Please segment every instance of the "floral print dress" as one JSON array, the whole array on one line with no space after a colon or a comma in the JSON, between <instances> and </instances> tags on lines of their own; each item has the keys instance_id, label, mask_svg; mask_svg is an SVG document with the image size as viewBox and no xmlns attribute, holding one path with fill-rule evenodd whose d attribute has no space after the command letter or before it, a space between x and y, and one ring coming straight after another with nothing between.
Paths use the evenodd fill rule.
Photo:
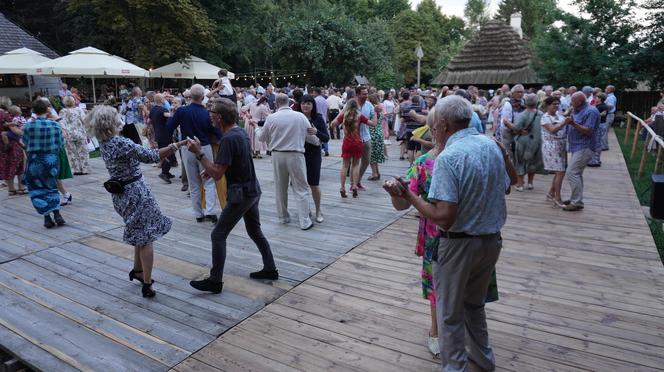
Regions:
<instances>
[{"instance_id":1,"label":"floral print dress","mask_svg":"<svg viewBox=\"0 0 664 372\"><path fill-rule=\"evenodd\" d=\"M428 219L420 216L418 231L415 250L415 254L422 257L423 261L421 274L422 282L422 292L423 298L428 299L432 305L436 305L436 298L433 280L433 274L432 265L434 254L437 252L440 239L439 227L434 223ZM413 164L406 174L405 181L409 183L410 190L423 199L428 202L428 196L435 163L435 157L430 152L419 157ZM490 302L498 300L498 294L496 274L495 269L491 277L485 301Z\"/></svg>"},{"instance_id":2,"label":"floral print dress","mask_svg":"<svg viewBox=\"0 0 664 372\"><path fill-rule=\"evenodd\" d=\"M435 291L433 285L432 262L432 257L437 250L440 236L439 230L437 225L428 219L421 216L420 218L415 251L416 255L423 257L423 262L421 274L422 280L422 292L423 298L428 299L432 304L436 303ZM428 195L436 157L428 153L419 157L413 164L406 174L405 180L409 183L411 191L420 196L426 201L428 201Z\"/></svg>"}]
</instances>

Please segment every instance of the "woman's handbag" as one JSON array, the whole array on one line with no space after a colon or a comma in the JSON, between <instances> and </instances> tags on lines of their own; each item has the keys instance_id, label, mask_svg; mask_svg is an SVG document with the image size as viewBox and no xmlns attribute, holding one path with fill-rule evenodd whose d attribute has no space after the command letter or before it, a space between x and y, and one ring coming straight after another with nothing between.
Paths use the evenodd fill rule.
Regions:
<instances>
[{"instance_id":1,"label":"woman's handbag","mask_svg":"<svg viewBox=\"0 0 664 372\"><path fill-rule=\"evenodd\" d=\"M122 181L115 179L110 179L103 184L106 191L112 194L120 194L124 192L125 186L137 181L143 176L141 175L133 178L127 181Z\"/></svg>"},{"instance_id":2,"label":"woman's handbag","mask_svg":"<svg viewBox=\"0 0 664 372\"><path fill-rule=\"evenodd\" d=\"M86 144L85 147L88 152L92 152L96 150L96 148L93 142L89 139L88 139Z\"/></svg>"}]
</instances>

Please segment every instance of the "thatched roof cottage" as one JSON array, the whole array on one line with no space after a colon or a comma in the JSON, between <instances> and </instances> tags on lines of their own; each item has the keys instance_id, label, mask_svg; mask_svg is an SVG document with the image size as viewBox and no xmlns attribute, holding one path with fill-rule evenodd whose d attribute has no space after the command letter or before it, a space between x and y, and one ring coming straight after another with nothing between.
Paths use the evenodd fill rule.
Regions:
<instances>
[{"instance_id":1,"label":"thatched roof cottage","mask_svg":"<svg viewBox=\"0 0 664 372\"><path fill-rule=\"evenodd\" d=\"M538 77L530 65L531 55L527 40L523 38L520 26L520 14L512 15L512 25L507 24L500 20L489 20L478 32L461 50L450 62L446 68L431 82L436 85L474 85L479 86L486 85L495 86L507 83L511 85L519 83L527 85L539 83Z\"/></svg>"}]
</instances>

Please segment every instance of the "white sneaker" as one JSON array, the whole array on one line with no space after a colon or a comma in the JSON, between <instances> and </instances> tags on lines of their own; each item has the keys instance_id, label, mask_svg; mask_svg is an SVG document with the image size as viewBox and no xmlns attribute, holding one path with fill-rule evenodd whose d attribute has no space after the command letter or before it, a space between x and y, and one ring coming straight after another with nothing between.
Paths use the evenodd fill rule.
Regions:
<instances>
[{"instance_id":1,"label":"white sneaker","mask_svg":"<svg viewBox=\"0 0 664 372\"><path fill-rule=\"evenodd\" d=\"M428 336L428 348L434 357L434 358L439 359L440 357L440 351L439 346L438 337L436 337Z\"/></svg>"},{"instance_id":2,"label":"white sneaker","mask_svg":"<svg viewBox=\"0 0 664 372\"><path fill-rule=\"evenodd\" d=\"M515 186L515 190L519 192L523 192L524 189L523 186Z\"/></svg>"},{"instance_id":3,"label":"white sneaker","mask_svg":"<svg viewBox=\"0 0 664 372\"><path fill-rule=\"evenodd\" d=\"M528 184L527 187L528 190L533 190L534 188L533 184Z\"/></svg>"},{"instance_id":4,"label":"white sneaker","mask_svg":"<svg viewBox=\"0 0 664 372\"><path fill-rule=\"evenodd\" d=\"M324 222L324 218L322 214L323 213L320 213L316 215L315 220L317 223L321 223Z\"/></svg>"}]
</instances>

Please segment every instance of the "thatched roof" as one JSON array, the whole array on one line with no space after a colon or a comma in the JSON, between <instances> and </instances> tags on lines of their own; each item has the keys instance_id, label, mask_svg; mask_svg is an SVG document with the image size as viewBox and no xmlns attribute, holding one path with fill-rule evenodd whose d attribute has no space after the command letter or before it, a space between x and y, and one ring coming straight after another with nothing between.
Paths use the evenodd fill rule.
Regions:
<instances>
[{"instance_id":1,"label":"thatched roof","mask_svg":"<svg viewBox=\"0 0 664 372\"><path fill-rule=\"evenodd\" d=\"M25 47L41 53L49 58L56 58L60 57L57 53L48 47L35 37L7 18L4 14L0 13L0 35L0 54L2 54L15 49Z\"/></svg>"},{"instance_id":2,"label":"thatched roof","mask_svg":"<svg viewBox=\"0 0 664 372\"><path fill-rule=\"evenodd\" d=\"M508 84L531 84L538 83L537 76L530 66L531 56L527 41L521 38L517 32L509 25L499 20L489 20L478 32L461 50L450 62L446 68L433 80L433 84L444 85L467 85L472 84L476 85L489 84L493 85Z\"/></svg>"}]
</instances>

